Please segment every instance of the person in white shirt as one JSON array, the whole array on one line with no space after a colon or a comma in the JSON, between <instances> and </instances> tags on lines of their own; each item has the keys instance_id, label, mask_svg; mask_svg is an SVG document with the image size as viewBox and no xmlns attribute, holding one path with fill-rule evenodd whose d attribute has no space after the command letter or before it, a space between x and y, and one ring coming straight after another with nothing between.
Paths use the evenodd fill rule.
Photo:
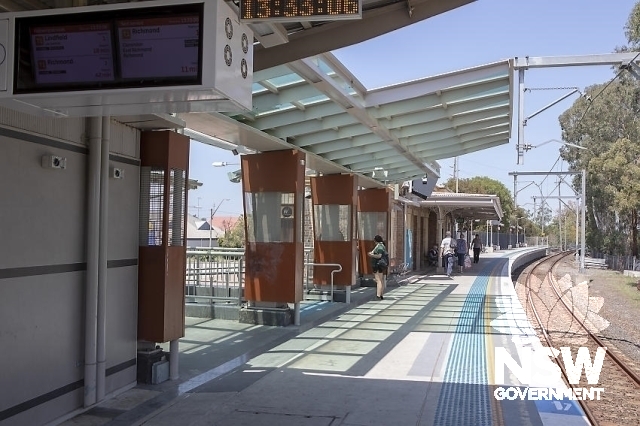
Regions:
<instances>
[{"instance_id":1,"label":"person in white shirt","mask_svg":"<svg viewBox=\"0 0 640 426\"><path fill-rule=\"evenodd\" d=\"M454 261L454 256L456 244L456 240L451 237L451 232L446 230L445 237L440 244L441 254L442 258L444 259L447 277L451 275Z\"/></svg>"}]
</instances>

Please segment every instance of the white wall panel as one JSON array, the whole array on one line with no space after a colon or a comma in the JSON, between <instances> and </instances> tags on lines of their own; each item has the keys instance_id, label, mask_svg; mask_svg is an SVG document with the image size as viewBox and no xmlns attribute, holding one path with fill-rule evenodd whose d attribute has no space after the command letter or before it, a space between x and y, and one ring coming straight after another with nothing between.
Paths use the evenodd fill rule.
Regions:
<instances>
[{"instance_id":1,"label":"white wall panel","mask_svg":"<svg viewBox=\"0 0 640 426\"><path fill-rule=\"evenodd\" d=\"M83 379L84 339L84 271L75 273L55 274L0 280L0 340L2 344L2 361L0 365L0 375L2 382L0 389L0 411L77 381Z\"/></svg>"},{"instance_id":2,"label":"white wall panel","mask_svg":"<svg viewBox=\"0 0 640 426\"><path fill-rule=\"evenodd\" d=\"M138 270L137 266L128 266L130 267L110 268L108 272L107 301L107 333L106 337L107 345L107 362L106 369L110 368L137 357L137 346L131 343L137 341L137 311L138 289L137 284Z\"/></svg>"},{"instance_id":3,"label":"white wall panel","mask_svg":"<svg viewBox=\"0 0 640 426\"><path fill-rule=\"evenodd\" d=\"M0 136L0 206L0 222L2 226L2 240L0 244L0 269L42 265L68 264L85 261L85 210L86 155L79 153ZM40 158L44 155L57 155L67 158L67 169L47 169L42 167Z\"/></svg>"},{"instance_id":4,"label":"white wall panel","mask_svg":"<svg viewBox=\"0 0 640 426\"><path fill-rule=\"evenodd\" d=\"M83 406L82 388L72 390L83 380L86 266L86 190L88 151L85 145L84 120L34 118L0 108L0 345L3 351L0 366L0 413L26 403L33 406L1 421L0 425L44 424ZM107 393L135 382L135 365L125 368L137 355L137 281L139 168L136 163L139 156L139 131L116 122L111 122L111 153L110 168L117 167L125 170L125 179L109 179L108 257L107 322L107 369L124 367L107 378ZM41 157L46 154L67 158L67 168L63 170L42 168ZM59 396L46 400L33 399L55 391Z\"/></svg>"},{"instance_id":5,"label":"white wall panel","mask_svg":"<svg viewBox=\"0 0 640 426\"><path fill-rule=\"evenodd\" d=\"M138 235L139 217L138 219L140 184L140 167L111 161L111 167L116 167L124 170L124 178L120 179L109 178L109 203L108 224L109 228L108 239L108 256L109 260L132 259L138 259Z\"/></svg>"}]
</instances>

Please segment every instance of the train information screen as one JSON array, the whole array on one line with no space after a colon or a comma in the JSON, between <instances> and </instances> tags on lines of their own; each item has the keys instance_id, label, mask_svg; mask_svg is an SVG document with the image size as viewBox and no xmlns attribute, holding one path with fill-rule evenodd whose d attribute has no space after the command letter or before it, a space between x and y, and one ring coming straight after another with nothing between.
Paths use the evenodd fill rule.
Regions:
<instances>
[{"instance_id":1,"label":"train information screen","mask_svg":"<svg viewBox=\"0 0 640 426\"><path fill-rule=\"evenodd\" d=\"M117 21L117 25L119 57L122 78L129 79L182 76L196 77L198 73L199 51L199 19L197 15L189 16Z\"/></svg>"},{"instance_id":2,"label":"train information screen","mask_svg":"<svg viewBox=\"0 0 640 426\"><path fill-rule=\"evenodd\" d=\"M114 62L110 23L96 23L89 25L71 25L30 28L30 32L35 79L38 84L101 82L114 81Z\"/></svg>"},{"instance_id":3,"label":"train information screen","mask_svg":"<svg viewBox=\"0 0 640 426\"><path fill-rule=\"evenodd\" d=\"M16 18L14 93L43 93L55 91L65 91L183 85L196 85L202 82L202 45L203 4L194 3L147 8L114 10L77 14Z\"/></svg>"},{"instance_id":4,"label":"train information screen","mask_svg":"<svg viewBox=\"0 0 640 426\"><path fill-rule=\"evenodd\" d=\"M240 0L240 19L244 21L289 21L306 20L310 21L319 20L361 19L362 15L362 4L361 0Z\"/></svg>"}]
</instances>

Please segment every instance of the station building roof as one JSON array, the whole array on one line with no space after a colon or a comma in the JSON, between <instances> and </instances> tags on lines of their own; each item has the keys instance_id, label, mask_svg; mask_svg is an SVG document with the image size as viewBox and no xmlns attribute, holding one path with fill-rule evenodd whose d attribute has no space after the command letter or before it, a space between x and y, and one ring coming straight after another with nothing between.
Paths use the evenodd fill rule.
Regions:
<instances>
[{"instance_id":1,"label":"station building roof","mask_svg":"<svg viewBox=\"0 0 640 426\"><path fill-rule=\"evenodd\" d=\"M425 200L421 200L417 202L421 207L435 209L440 208L446 213L451 213L455 218L459 218L479 220L501 220L503 216L500 200L497 195L474 194L441 192L432 192L430 196Z\"/></svg>"}]
</instances>

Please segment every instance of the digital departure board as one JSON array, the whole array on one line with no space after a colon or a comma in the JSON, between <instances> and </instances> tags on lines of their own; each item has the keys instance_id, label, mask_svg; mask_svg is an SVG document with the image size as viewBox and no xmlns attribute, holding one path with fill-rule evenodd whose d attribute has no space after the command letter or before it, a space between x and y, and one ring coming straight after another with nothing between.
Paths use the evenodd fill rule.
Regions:
<instances>
[{"instance_id":1,"label":"digital departure board","mask_svg":"<svg viewBox=\"0 0 640 426\"><path fill-rule=\"evenodd\" d=\"M112 42L110 24L106 23L97 23L89 25L71 25L30 28L35 79L38 84L70 83L79 82L101 82L114 80Z\"/></svg>"},{"instance_id":2,"label":"digital departure board","mask_svg":"<svg viewBox=\"0 0 640 426\"><path fill-rule=\"evenodd\" d=\"M124 20L116 22L118 37L119 58L121 69L121 77L125 79L137 78L187 76L195 77L198 73L199 51L199 16L170 17L132 20Z\"/></svg>"},{"instance_id":3,"label":"digital departure board","mask_svg":"<svg viewBox=\"0 0 640 426\"><path fill-rule=\"evenodd\" d=\"M126 10L112 10L79 15L67 14L48 17L37 16L16 20L16 55L14 77L14 93L34 93L52 91L69 91L78 90L200 84L202 79L202 34L203 4L180 4L176 5Z\"/></svg>"},{"instance_id":4,"label":"digital departure board","mask_svg":"<svg viewBox=\"0 0 640 426\"><path fill-rule=\"evenodd\" d=\"M243 21L294 21L305 20L309 21L318 20L360 19L362 16L362 0L240 0L240 19Z\"/></svg>"}]
</instances>

